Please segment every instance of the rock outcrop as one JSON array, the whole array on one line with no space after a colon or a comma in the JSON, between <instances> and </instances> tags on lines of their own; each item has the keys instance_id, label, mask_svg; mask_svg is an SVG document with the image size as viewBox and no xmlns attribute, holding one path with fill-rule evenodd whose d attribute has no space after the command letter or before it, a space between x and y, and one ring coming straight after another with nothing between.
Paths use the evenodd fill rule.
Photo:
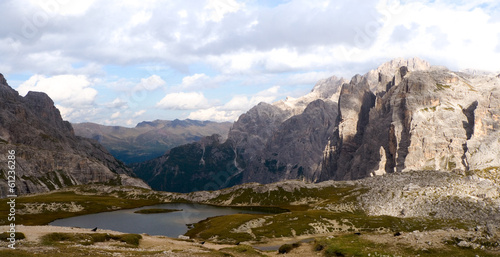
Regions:
<instances>
[{"instance_id":1,"label":"rock outcrop","mask_svg":"<svg viewBox=\"0 0 500 257\"><path fill-rule=\"evenodd\" d=\"M127 178L134 175L132 171L112 156L97 142L75 136L71 124L61 118L59 111L54 105L53 101L44 93L38 92L30 92L24 97L20 96L16 91L9 87L4 77L0 73L0 162L7 163L8 150L15 150L16 164L16 184L17 194L21 194L43 192L67 186L91 183L100 183L123 184L147 187L144 182L136 178ZM7 193L7 183L2 183L0 187L0 196L5 197ZM7 169L1 168L2 174L6 177Z\"/></svg>"}]
</instances>

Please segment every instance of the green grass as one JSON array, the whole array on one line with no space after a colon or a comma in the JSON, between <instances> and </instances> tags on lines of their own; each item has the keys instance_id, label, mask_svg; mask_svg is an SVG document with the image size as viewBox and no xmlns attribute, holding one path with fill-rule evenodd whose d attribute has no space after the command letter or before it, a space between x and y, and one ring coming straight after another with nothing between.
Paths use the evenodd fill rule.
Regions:
<instances>
[{"instance_id":1,"label":"green grass","mask_svg":"<svg viewBox=\"0 0 500 257\"><path fill-rule=\"evenodd\" d=\"M222 216L210 218L204 220L198 223L194 224L194 228L189 230L185 235L194 238L200 238L206 240L210 239L213 236L217 236L229 243L235 243L252 240L254 238L247 233L235 233L231 232L231 229L236 228L248 221L258 218L262 217L265 215L257 214L233 214L235 215Z\"/></svg>"},{"instance_id":2,"label":"green grass","mask_svg":"<svg viewBox=\"0 0 500 257\"><path fill-rule=\"evenodd\" d=\"M10 235L12 233L6 232L4 232L0 234L0 241L9 241ZM16 240L18 240L25 239L25 235L23 233L19 232L15 232L15 236L14 236Z\"/></svg>"},{"instance_id":3,"label":"green grass","mask_svg":"<svg viewBox=\"0 0 500 257\"><path fill-rule=\"evenodd\" d=\"M60 244L64 242L76 243L82 245L91 245L97 242L104 242L114 240L125 243L132 246L137 247L142 236L137 234L126 234L116 235L101 233L88 233L84 234L70 233L51 233L43 236L41 239L42 244L51 246Z\"/></svg>"},{"instance_id":4,"label":"green grass","mask_svg":"<svg viewBox=\"0 0 500 257\"><path fill-rule=\"evenodd\" d=\"M66 204L71 203L82 206L84 210L76 212L69 212L66 210L59 209L55 211L50 211L46 210L42 213L34 214L26 214L16 213L16 223L24 225L45 225L57 219L66 218L81 215L103 212L119 209L126 209L139 207L161 203L160 199L128 199L107 195L88 195L78 194L74 192L62 192L56 192L31 196L23 196L16 198L16 209L22 209L27 204L32 204L39 205L43 203L47 204L56 203ZM9 212L7 204L0 204L0 225L5 225L10 223L6 218Z\"/></svg>"},{"instance_id":5,"label":"green grass","mask_svg":"<svg viewBox=\"0 0 500 257\"><path fill-rule=\"evenodd\" d=\"M457 221L451 221L427 218L403 218L388 216L368 216L362 212L350 213L336 213L323 210L310 210L306 211L297 211L272 215L240 214L216 217L210 218L195 224L193 229L190 230L185 234L193 238L200 238L204 240L208 240L216 237L218 241L231 243L252 240L264 240L270 237L290 237L317 233L313 225L326 228L327 232L352 232L356 231L371 232L383 230L410 232L416 230L421 231L448 228L458 229L467 227L467 224ZM259 219L264 217L265 221L261 227L253 228L251 230L255 238L247 233L233 233L232 231L242 225L251 220ZM331 221L340 225L335 227Z\"/></svg>"},{"instance_id":6,"label":"green grass","mask_svg":"<svg viewBox=\"0 0 500 257\"><path fill-rule=\"evenodd\" d=\"M278 249L278 253L282 254L286 254L291 252L294 249L300 246L300 243L295 243L291 244L285 244L279 247L281 248Z\"/></svg>"},{"instance_id":7,"label":"green grass","mask_svg":"<svg viewBox=\"0 0 500 257\"><path fill-rule=\"evenodd\" d=\"M143 214L150 214L167 213L179 211L182 211L182 209L158 209L153 208L149 209L142 209L134 212L134 213Z\"/></svg>"},{"instance_id":8,"label":"green grass","mask_svg":"<svg viewBox=\"0 0 500 257\"><path fill-rule=\"evenodd\" d=\"M452 170L456 168L456 163L451 161L449 161L447 166L448 170Z\"/></svg>"},{"instance_id":9,"label":"green grass","mask_svg":"<svg viewBox=\"0 0 500 257\"><path fill-rule=\"evenodd\" d=\"M451 87L451 85L446 85L438 83L436 83L436 87L437 89L433 91L439 91L447 89L450 89Z\"/></svg>"},{"instance_id":10,"label":"green grass","mask_svg":"<svg viewBox=\"0 0 500 257\"><path fill-rule=\"evenodd\" d=\"M257 257L266 256L257 251L252 247L248 245L238 245L238 246L226 248L222 248L220 251L224 253L230 254L230 256L231 256L252 257L257 256Z\"/></svg>"},{"instance_id":11,"label":"green grass","mask_svg":"<svg viewBox=\"0 0 500 257\"><path fill-rule=\"evenodd\" d=\"M319 238L315 240L313 248L316 252L321 253L325 256L329 257L334 256L418 256L424 257L439 256L445 257L454 256L498 256L497 254L486 252L488 251L459 248L453 245L447 245L444 247L423 249L414 249L402 244L390 244L378 243L365 239L361 236L353 234L345 234L330 238Z\"/></svg>"},{"instance_id":12,"label":"green grass","mask_svg":"<svg viewBox=\"0 0 500 257\"><path fill-rule=\"evenodd\" d=\"M97 257L122 256L142 256L146 257L153 256L161 256L163 251L138 251L132 252L125 248L123 250L119 250L97 249L74 246L75 245L60 245L47 249L28 249L30 250L18 249L12 250L0 249L0 256L19 257L50 257L59 256L64 257L68 256L75 257L86 257L90 256Z\"/></svg>"},{"instance_id":13,"label":"green grass","mask_svg":"<svg viewBox=\"0 0 500 257\"><path fill-rule=\"evenodd\" d=\"M271 191L266 191L262 193L256 193L252 188L241 189L231 193L228 191L222 190L220 195L216 198L210 200L209 203L214 204L226 203L228 200L232 199L230 205L268 206L272 206L294 211L302 211L310 209L312 206L317 204L326 205L330 203L343 203L356 201L356 197L367 190L354 187L332 187L316 188L309 189L303 188L289 192L281 188ZM304 200L302 199L308 199L308 202L298 205L292 205L291 203Z\"/></svg>"},{"instance_id":14,"label":"green grass","mask_svg":"<svg viewBox=\"0 0 500 257\"><path fill-rule=\"evenodd\" d=\"M422 111L426 112L433 111L433 112L437 110L437 106L432 106L434 107L428 107L421 109Z\"/></svg>"}]
</instances>

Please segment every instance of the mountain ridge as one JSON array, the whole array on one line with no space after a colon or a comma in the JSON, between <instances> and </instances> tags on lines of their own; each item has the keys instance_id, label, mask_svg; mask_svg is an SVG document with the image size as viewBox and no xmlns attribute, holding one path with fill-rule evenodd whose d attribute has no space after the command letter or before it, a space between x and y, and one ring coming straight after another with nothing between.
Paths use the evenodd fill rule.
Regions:
<instances>
[{"instance_id":1,"label":"mountain ridge","mask_svg":"<svg viewBox=\"0 0 500 257\"><path fill-rule=\"evenodd\" d=\"M465 172L500 166L494 156L500 156L499 124L500 110L498 87L500 83L498 77L490 75L453 72L443 67L431 65L427 62L418 58L405 59L399 58L385 63L363 75L356 75L349 81L334 76L318 82L307 95L297 98L291 98L271 104L260 103L241 116L233 125L224 144L232 154L219 159L218 169L237 170L242 181L232 183L246 183L251 182L268 183L289 179L301 179L306 181L341 180L356 179L389 173L416 170ZM168 173L177 164L171 162L167 165L161 161L154 165L154 174ZM320 100L325 104L300 122L292 122ZM306 126L321 119L321 114L329 113L318 125ZM205 170L205 175L218 173L214 170ZM449 116L454 122L445 121ZM168 152L162 159L169 159ZM309 162L301 157L309 156ZM224 182L218 185L232 186ZM302 135L313 135L306 139ZM213 181L222 180L214 177ZM133 168L138 171L139 165ZM478 106L474 107L476 99Z\"/></svg>"},{"instance_id":2,"label":"mountain ridge","mask_svg":"<svg viewBox=\"0 0 500 257\"><path fill-rule=\"evenodd\" d=\"M139 123L132 128L117 126L108 126L95 123L80 123L72 124L76 135L97 140L113 154L113 156L127 164L145 161L161 156L168 150L176 146L197 141L205 136L209 136L213 134L219 134L226 138L231 124L227 122L220 123L209 121L200 121L187 119L182 121L177 119L172 121L164 120L144 121Z\"/></svg>"}]
</instances>

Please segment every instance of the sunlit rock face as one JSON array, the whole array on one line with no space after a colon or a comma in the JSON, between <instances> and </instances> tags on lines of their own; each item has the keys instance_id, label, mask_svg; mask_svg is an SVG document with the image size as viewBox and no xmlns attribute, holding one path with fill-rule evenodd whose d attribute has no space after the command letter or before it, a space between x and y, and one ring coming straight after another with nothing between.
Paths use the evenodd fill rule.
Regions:
<instances>
[{"instance_id":1,"label":"sunlit rock face","mask_svg":"<svg viewBox=\"0 0 500 257\"><path fill-rule=\"evenodd\" d=\"M354 179L388 173L418 170L441 171L457 171L480 170L490 167L498 167L500 163L500 102L500 80L496 76L488 74L474 75L466 73L453 72L441 67L430 67L419 65L428 68L411 71L406 65L399 67L394 76L387 84L388 91L378 92L374 104L370 107L368 120L359 120L359 117L366 117L362 111L356 112L362 104L360 91L346 90L341 92L339 104L339 117L336 130L329 145L325 149L325 159L321 179ZM343 99L348 99L351 106L342 105ZM361 87L367 87L361 82Z\"/></svg>"}]
</instances>

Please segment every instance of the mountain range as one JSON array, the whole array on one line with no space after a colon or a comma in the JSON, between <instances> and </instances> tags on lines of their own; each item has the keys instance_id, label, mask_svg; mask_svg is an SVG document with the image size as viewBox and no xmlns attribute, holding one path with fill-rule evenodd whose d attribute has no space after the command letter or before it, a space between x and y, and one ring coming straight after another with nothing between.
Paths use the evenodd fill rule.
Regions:
<instances>
[{"instance_id":1,"label":"mountain range","mask_svg":"<svg viewBox=\"0 0 500 257\"><path fill-rule=\"evenodd\" d=\"M196 142L174 148L161 157L131 166L134 172L154 189L179 192L187 192L199 190L213 190L249 182L268 183L290 179L296 179L313 182L328 180L350 180L390 173L423 170L431 172L441 171L462 173L487 170L497 170L500 164L500 76L495 74L466 71L455 72L440 66L433 66L418 58L405 59L394 59L363 75L357 75L348 80L334 76L318 82L309 94L298 98L289 98L272 104L260 103L241 116L233 125L225 141L215 135Z\"/></svg>"},{"instance_id":2,"label":"mountain range","mask_svg":"<svg viewBox=\"0 0 500 257\"><path fill-rule=\"evenodd\" d=\"M115 157L126 164L142 162L162 155L168 150L176 146L198 141L203 137L215 134L220 134L226 137L232 123L226 122L220 123L208 121L187 120L175 120L171 121L163 120L145 121L138 124L134 128L130 128L117 126L108 126L91 123L82 123L72 124L74 130L76 135L97 140L100 143Z\"/></svg>"},{"instance_id":3,"label":"mountain range","mask_svg":"<svg viewBox=\"0 0 500 257\"><path fill-rule=\"evenodd\" d=\"M0 77L0 161L7 163L7 150L16 149L17 194L43 192L67 186L94 183L138 186L173 192L189 192L201 190L215 190L249 182L268 183L287 180L314 182L330 180L351 180L391 173L419 171L467 174L484 173L498 174L500 167L500 75L470 70L455 72L439 66L432 66L427 62L417 58L407 59L394 59L363 75L356 75L349 80L333 76L318 82L308 94L297 98L289 98L272 104L260 103L241 115L234 124L185 120L141 122L135 128L113 127L89 123L72 125L63 119L52 101L45 93L29 92L24 98L8 86L4 76ZM0 196L7 195L7 183L0 184ZM99 141L110 149L115 156L129 163L129 167L111 155ZM6 170L2 168L3 177L7 179ZM177 144L182 145L167 149Z\"/></svg>"}]
</instances>

